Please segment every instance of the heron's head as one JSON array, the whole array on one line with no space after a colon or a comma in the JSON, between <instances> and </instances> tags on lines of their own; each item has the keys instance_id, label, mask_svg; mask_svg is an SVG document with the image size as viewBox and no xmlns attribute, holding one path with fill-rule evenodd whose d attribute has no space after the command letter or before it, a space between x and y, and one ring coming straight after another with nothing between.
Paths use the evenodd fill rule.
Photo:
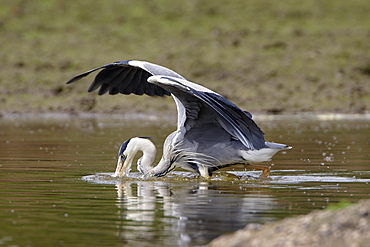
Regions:
<instances>
[{"instance_id":1,"label":"heron's head","mask_svg":"<svg viewBox=\"0 0 370 247\"><path fill-rule=\"evenodd\" d=\"M150 169L150 166L154 159L155 155L155 147L153 143L149 141L149 137L134 137L124 142L121 146L118 153L118 160L116 170L114 176L119 177L126 176L129 172L136 154L138 151L142 151L145 155L139 159L138 164L138 169L141 173L145 173L146 171Z\"/></svg>"},{"instance_id":2,"label":"heron's head","mask_svg":"<svg viewBox=\"0 0 370 247\"><path fill-rule=\"evenodd\" d=\"M131 154L133 150L132 149L132 145L130 145L131 138L122 143L118 153L118 160L114 176L117 177L121 177L129 172L130 169L132 164L132 155Z\"/></svg>"}]
</instances>

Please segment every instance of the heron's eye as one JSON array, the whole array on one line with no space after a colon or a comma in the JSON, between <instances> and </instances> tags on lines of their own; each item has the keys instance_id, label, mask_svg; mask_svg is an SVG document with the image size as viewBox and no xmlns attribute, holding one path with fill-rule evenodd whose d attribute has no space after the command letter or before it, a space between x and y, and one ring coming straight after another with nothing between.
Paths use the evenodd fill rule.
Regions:
<instances>
[{"instance_id":1,"label":"heron's eye","mask_svg":"<svg viewBox=\"0 0 370 247\"><path fill-rule=\"evenodd\" d=\"M125 155L122 155L120 156L122 160L123 159L125 158Z\"/></svg>"}]
</instances>

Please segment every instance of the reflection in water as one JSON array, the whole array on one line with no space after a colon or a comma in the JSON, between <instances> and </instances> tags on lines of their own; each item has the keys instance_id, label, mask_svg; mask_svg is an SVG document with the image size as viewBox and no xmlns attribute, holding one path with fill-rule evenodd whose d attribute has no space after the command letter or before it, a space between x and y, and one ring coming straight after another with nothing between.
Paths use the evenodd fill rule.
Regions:
<instances>
[{"instance_id":1,"label":"reflection in water","mask_svg":"<svg viewBox=\"0 0 370 247\"><path fill-rule=\"evenodd\" d=\"M232 194L228 194L228 189L216 185L211 182L201 182L194 185L189 184L189 187L172 187L170 183L163 181L134 181L132 182L120 182L116 184L118 196L117 200L118 204L120 218L124 220L119 227L119 238L125 242L136 241L140 242L154 240L162 235L163 231L181 246L187 246L190 242L195 243L202 243L219 235L227 229L227 231L233 231L242 228L246 223L258 221L258 218L263 216L264 212L273 208L275 204L274 199L268 196L251 194L244 190L244 196L236 196ZM127 221L132 222L127 225Z\"/></svg>"},{"instance_id":2,"label":"reflection in water","mask_svg":"<svg viewBox=\"0 0 370 247\"><path fill-rule=\"evenodd\" d=\"M112 173L98 173L94 175L85 176L83 180L93 183L115 185L117 192L118 221L116 221L118 231L117 235L121 242L131 246L158 241L163 245L193 246L204 245L212 239L222 234L240 229L249 223L263 223L277 219L290 211L296 206L299 212L301 207L324 208L335 197L347 194L359 193L357 188L365 188L370 181L366 172L361 172L361 177L351 176L354 174L344 171L333 173L312 173L302 170L274 170L269 179L262 179L254 178L244 172L238 171L223 173L217 173L209 180L198 179L195 175L189 172L173 172L170 176L160 179L144 180L138 172L132 173L124 180L114 177ZM357 183L357 187L352 189L347 185Z\"/></svg>"}]
</instances>

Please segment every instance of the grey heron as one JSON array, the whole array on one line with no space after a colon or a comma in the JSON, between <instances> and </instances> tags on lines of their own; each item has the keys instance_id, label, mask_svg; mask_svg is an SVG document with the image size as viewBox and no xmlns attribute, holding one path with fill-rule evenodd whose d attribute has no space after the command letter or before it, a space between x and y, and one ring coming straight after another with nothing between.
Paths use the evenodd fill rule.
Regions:
<instances>
[{"instance_id":1,"label":"grey heron","mask_svg":"<svg viewBox=\"0 0 370 247\"><path fill-rule=\"evenodd\" d=\"M267 177L270 171L269 167L255 164L261 162L268 161L279 151L292 148L284 144L265 142L264 134L252 119L252 115L248 112L241 109L217 93L205 87L189 81L177 73L162 66L143 61L131 60L123 60L98 67L76 76L67 82L67 84L77 81L93 72L101 69L90 86L88 92L94 91L99 88L98 94L101 95L107 92L111 94L131 94L155 96L172 95L177 107L177 129L168 136L164 143L162 157L156 167L152 164L156 155L155 145L147 138L138 137L132 138L124 142L119 149L117 166L114 175L120 177L127 175L131 168L136 153L140 151L144 154L137 162L138 170L146 176L162 177L177 167L197 172L203 177L207 178L211 176L213 171L226 167L238 164L250 165L249 167L263 170L260 177Z\"/></svg>"}]
</instances>

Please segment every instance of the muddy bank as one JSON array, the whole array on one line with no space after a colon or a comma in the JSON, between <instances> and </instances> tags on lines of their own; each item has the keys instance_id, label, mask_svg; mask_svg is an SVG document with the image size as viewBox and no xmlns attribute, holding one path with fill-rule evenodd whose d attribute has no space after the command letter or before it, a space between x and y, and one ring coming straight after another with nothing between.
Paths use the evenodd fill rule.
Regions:
<instances>
[{"instance_id":1,"label":"muddy bank","mask_svg":"<svg viewBox=\"0 0 370 247\"><path fill-rule=\"evenodd\" d=\"M364 200L356 204L342 209L332 210L315 211L308 214L292 218L288 218L278 222L269 223L264 225L256 224L249 224L243 229L231 234L221 236L212 241L209 245L210 247L243 246L254 247L252 246L265 247L314 246L346 246L361 247L369 246L370 240L370 200Z\"/></svg>"},{"instance_id":2,"label":"muddy bank","mask_svg":"<svg viewBox=\"0 0 370 247\"><path fill-rule=\"evenodd\" d=\"M74 76L90 69L119 60L132 59L144 60L163 65L177 72L192 81L203 85L219 93L243 109L255 113L279 114L305 112L366 113L370 111L370 89L368 85L370 76L369 43L369 27L368 0L337 1L328 0L318 4L314 1L298 1L294 4L278 1L230 1L226 4L209 0L180 2L175 6L171 0L163 0L160 4L143 0L131 1L112 0L109 4L92 0L68 2L60 1L37 0L33 1L8 1L0 7L0 26L3 38L0 42L2 69L0 76L0 114L33 112L38 113L73 113L78 112L123 114L134 113L153 113L166 114L176 109L170 96L165 99L122 95L112 96L106 95L99 97L95 92L88 94L87 90L94 76L70 85L64 84ZM93 14L99 9L99 15Z\"/></svg>"}]
</instances>

